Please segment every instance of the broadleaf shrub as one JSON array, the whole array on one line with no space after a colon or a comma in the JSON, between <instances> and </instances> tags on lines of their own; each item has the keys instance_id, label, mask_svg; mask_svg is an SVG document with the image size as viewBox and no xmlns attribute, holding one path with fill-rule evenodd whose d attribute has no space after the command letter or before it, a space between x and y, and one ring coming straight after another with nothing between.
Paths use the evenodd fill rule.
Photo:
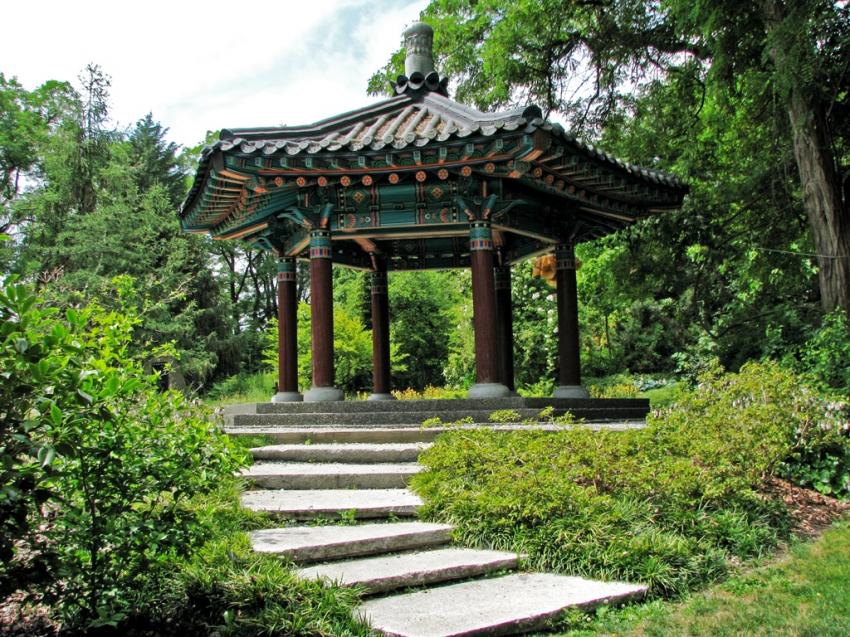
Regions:
<instances>
[{"instance_id":1,"label":"broadleaf shrub","mask_svg":"<svg viewBox=\"0 0 850 637\"><path fill-rule=\"evenodd\" d=\"M70 629L118 625L135 606L137 592L167 564L202 543L209 533L190 505L193 497L212 490L245 462L247 455L216 430L207 414L175 392L159 393L152 377L144 375L142 362L130 357L129 348L138 319L129 309L108 311L95 305L63 312L45 305L28 286L8 282L0 292L0 375L3 379L0 391L0 537L2 592L34 586L59 611L64 626ZM118 295L129 283L121 280Z\"/></svg>"},{"instance_id":2,"label":"broadleaf shrub","mask_svg":"<svg viewBox=\"0 0 850 637\"><path fill-rule=\"evenodd\" d=\"M578 426L561 432L525 431L454 431L443 434L421 459L427 470L415 476L411 485L426 500L425 515L455 524L461 541L526 552L531 567L589 576L647 583L653 595L674 596L723 576L730 558L744 559L762 555L789 533L790 523L784 504L761 489L767 476L776 475L797 446L797 431L813 431L823 419L823 401L789 372L772 363L746 365L735 375L715 370L702 376L697 388L682 393L675 407L652 415L645 430L595 432Z\"/></svg>"}]
</instances>

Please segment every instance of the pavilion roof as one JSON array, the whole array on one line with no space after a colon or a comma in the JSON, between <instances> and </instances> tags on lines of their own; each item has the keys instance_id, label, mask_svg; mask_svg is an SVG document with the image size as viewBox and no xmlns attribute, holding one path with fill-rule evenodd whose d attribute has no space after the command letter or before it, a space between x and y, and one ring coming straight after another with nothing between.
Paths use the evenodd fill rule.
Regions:
<instances>
[{"instance_id":1,"label":"pavilion roof","mask_svg":"<svg viewBox=\"0 0 850 637\"><path fill-rule=\"evenodd\" d=\"M582 141L559 125L544 118L539 107L533 106L487 114L447 98L444 81L427 65L422 71L399 77L395 97L304 126L223 129L218 142L204 149L192 187L179 213L184 230L210 233L215 238L239 238L298 257L304 247L302 217L297 211L322 200L340 214L328 224L353 239L362 232L376 233L375 226L411 226L401 234L419 233L430 242L436 229L427 224L428 212L439 215L443 225L438 235L458 234L464 218L457 197L472 197L473 181L497 192L504 209L518 207L504 223L504 232L518 232L546 244L578 223L582 231L570 231L575 242L607 234L638 219L680 207L688 186L673 175L627 163ZM462 254L464 247L447 247L438 241L434 250ZM540 247L529 244L516 251L518 257Z\"/></svg>"}]
</instances>

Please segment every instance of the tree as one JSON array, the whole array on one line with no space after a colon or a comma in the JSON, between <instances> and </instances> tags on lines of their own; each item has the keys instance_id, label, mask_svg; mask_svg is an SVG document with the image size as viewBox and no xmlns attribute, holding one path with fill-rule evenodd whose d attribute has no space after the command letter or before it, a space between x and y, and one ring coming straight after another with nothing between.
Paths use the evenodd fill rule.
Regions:
<instances>
[{"instance_id":1,"label":"tree","mask_svg":"<svg viewBox=\"0 0 850 637\"><path fill-rule=\"evenodd\" d=\"M787 138L792 141L802 197L817 257L822 309L850 309L850 184L848 177L850 85L850 4L828 0L766 0L750 3L722 0L601 0L588 2L581 0L432 0L422 17L435 26L435 48L442 53L442 70L457 80L456 96L485 108L536 100L546 111L563 113L577 130L598 131L634 87L648 81L673 77L684 65L696 62L706 86L717 85L732 94L748 72L760 72L788 119ZM397 52L383 71L373 76L370 87L374 92L398 72L403 57Z\"/></svg>"}]
</instances>

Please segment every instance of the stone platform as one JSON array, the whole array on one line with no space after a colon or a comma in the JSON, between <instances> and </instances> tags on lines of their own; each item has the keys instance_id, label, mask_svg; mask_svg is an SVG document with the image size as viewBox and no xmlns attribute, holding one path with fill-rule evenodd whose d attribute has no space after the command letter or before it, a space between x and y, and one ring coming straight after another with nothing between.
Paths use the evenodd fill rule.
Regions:
<instances>
[{"instance_id":1,"label":"stone platform","mask_svg":"<svg viewBox=\"0 0 850 637\"><path fill-rule=\"evenodd\" d=\"M330 427L336 426L355 427L361 426L378 427L420 426L424 420L438 418L447 424L469 417L475 424L496 424L490 415L497 411L511 410L516 412L522 421L537 421L542 410L551 407L554 417L568 413L587 422L617 422L643 420L650 410L648 399L579 399L516 397L492 399L456 399L369 401L353 400L311 403L303 402L281 403L263 403L229 406L223 409L226 425L246 427L280 427L307 426Z\"/></svg>"}]
</instances>

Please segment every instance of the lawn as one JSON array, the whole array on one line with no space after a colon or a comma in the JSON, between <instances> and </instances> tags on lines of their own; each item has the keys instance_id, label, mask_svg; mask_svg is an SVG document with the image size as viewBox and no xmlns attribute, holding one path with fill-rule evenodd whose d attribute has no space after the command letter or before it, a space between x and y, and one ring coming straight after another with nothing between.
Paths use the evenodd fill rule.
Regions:
<instances>
[{"instance_id":1,"label":"lawn","mask_svg":"<svg viewBox=\"0 0 850 637\"><path fill-rule=\"evenodd\" d=\"M770 564L731 578L722 584L692 595L679 603L666 603L659 600L646 604L615 610L604 608L591 615L572 615L564 621L565 632L557 633L561 637L586 637L615 634L619 636L648 637L675 635L699 637L770 636L846 637L850 631L850 521L845 519L828 530L816 541L796 544L782 557Z\"/></svg>"}]
</instances>

